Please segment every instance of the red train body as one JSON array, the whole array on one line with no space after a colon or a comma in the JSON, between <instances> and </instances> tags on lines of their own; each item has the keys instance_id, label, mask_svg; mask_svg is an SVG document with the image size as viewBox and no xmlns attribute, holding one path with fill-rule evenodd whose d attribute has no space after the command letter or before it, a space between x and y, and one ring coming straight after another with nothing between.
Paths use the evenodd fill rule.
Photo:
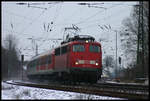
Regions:
<instances>
[{"instance_id":1,"label":"red train body","mask_svg":"<svg viewBox=\"0 0 150 101\"><path fill-rule=\"evenodd\" d=\"M51 75L55 74L63 78L67 78L70 77L71 79L78 80L78 78L81 82L83 80L87 81L89 80L95 82L99 79L100 79L102 72L102 53L101 44L91 39L87 38L79 38L77 39L62 43L62 45L52 50L35 57L30 61L27 67L27 74L29 78L35 77L33 78L40 77L45 77L50 78Z\"/></svg>"}]
</instances>

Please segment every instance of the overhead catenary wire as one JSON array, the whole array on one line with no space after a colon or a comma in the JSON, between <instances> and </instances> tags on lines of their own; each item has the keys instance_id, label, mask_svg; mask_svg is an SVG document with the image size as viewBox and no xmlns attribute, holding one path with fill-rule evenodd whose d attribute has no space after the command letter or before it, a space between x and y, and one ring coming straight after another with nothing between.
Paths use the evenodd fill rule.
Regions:
<instances>
[{"instance_id":1,"label":"overhead catenary wire","mask_svg":"<svg viewBox=\"0 0 150 101\"><path fill-rule=\"evenodd\" d=\"M91 16L75 24L79 24L78 25L83 23L94 22L92 21L87 21L90 19L96 16L96 14L97 16L99 12L99 14L103 12L102 10L102 12L98 11L98 12ZM134 5L130 5L123 3L120 3L116 4L111 4L112 6L108 8L107 9L107 10L115 7L118 7L118 5L121 6L123 5L128 6L132 6ZM95 21L99 21L97 20L99 19L95 20ZM104 2L104 4L105 4L105 3Z\"/></svg>"},{"instance_id":2,"label":"overhead catenary wire","mask_svg":"<svg viewBox=\"0 0 150 101\"><path fill-rule=\"evenodd\" d=\"M44 11L36 18L38 19L44 12ZM26 17L21 16L19 17L23 17L25 20ZM31 25L35 20L30 23ZM55 19L57 15L55 15L54 19ZM21 33L23 33L24 29L23 31ZM17 33L19 32L14 32ZM7 31L9 31L8 29ZM18 34L20 35L22 34ZM14 13L14 15L15 15L15 14ZM17 14L17 16L18 16L18 15Z\"/></svg>"},{"instance_id":3,"label":"overhead catenary wire","mask_svg":"<svg viewBox=\"0 0 150 101\"><path fill-rule=\"evenodd\" d=\"M60 12L60 10L62 6L62 2L59 7L59 9L57 5L55 16L54 14L53 22L53 26L52 24L53 28L56 21L56 19L57 19L59 14L58 9ZM37 46L39 46L39 49L44 43L45 42L47 41L48 37L48 32L47 34L44 42L41 42L41 44ZM55 35L56 35L56 34L55 33Z\"/></svg>"},{"instance_id":4,"label":"overhead catenary wire","mask_svg":"<svg viewBox=\"0 0 150 101\"><path fill-rule=\"evenodd\" d=\"M3 11L6 12L8 14L13 15L22 19L24 19L17 23L15 21L15 25L16 27L21 25L22 24L24 23L22 22L23 20L27 20L31 21L34 20L28 17L24 16L23 16L19 14L17 14L13 12L6 10ZM19 21L18 19L17 21Z\"/></svg>"},{"instance_id":5,"label":"overhead catenary wire","mask_svg":"<svg viewBox=\"0 0 150 101\"><path fill-rule=\"evenodd\" d=\"M12 32L17 33L17 37L21 37L23 35L28 35L26 36L33 34L38 34L36 33L23 33L16 31L14 31ZM11 32L12 30L11 29L3 28L3 31Z\"/></svg>"},{"instance_id":6,"label":"overhead catenary wire","mask_svg":"<svg viewBox=\"0 0 150 101\"><path fill-rule=\"evenodd\" d=\"M92 24L85 24L88 26L81 27L81 29L90 28L94 27L101 23L101 22L106 21L106 19L110 18L110 14L109 16L105 17L102 18L94 21L93 22ZM116 12L111 15L112 16L113 16L117 13L119 12ZM123 12L121 12L121 13L125 13ZM120 13L120 9L119 11ZM98 23L98 21L99 21L99 22ZM95 22L96 22L96 23L95 24Z\"/></svg>"},{"instance_id":7,"label":"overhead catenary wire","mask_svg":"<svg viewBox=\"0 0 150 101\"><path fill-rule=\"evenodd\" d=\"M44 9L41 14L28 24L30 24L30 26L29 25L27 26L21 31L22 33L27 29L33 24L33 22L38 21L36 20L40 18L39 17L43 14L44 14L45 10L46 9Z\"/></svg>"},{"instance_id":8,"label":"overhead catenary wire","mask_svg":"<svg viewBox=\"0 0 150 101\"><path fill-rule=\"evenodd\" d=\"M58 16L57 11L58 13L58 5L55 12L57 13L55 13L53 18L51 19L53 20L49 20L52 22L48 23L47 29L47 33L49 30L51 33L52 29L53 27L54 29L55 21L56 20ZM46 26L44 22L44 28L46 31ZM61 7L60 5L60 7L59 10ZM47 38L47 37L46 36L46 38Z\"/></svg>"},{"instance_id":9,"label":"overhead catenary wire","mask_svg":"<svg viewBox=\"0 0 150 101\"><path fill-rule=\"evenodd\" d=\"M88 27L93 25L93 24L92 25L88 25L88 23L89 21L81 23L79 25L84 24L88 25ZM50 33L44 34L43 38L45 38L45 35L48 36ZM94 21L94 23L96 22L96 20L93 20L93 18L89 18L89 19L92 19L93 21ZM55 16L57 17L58 14L55 14ZM85 26L83 28L87 28L87 26ZM54 22L55 26L57 25ZM22 34L23 35L21 32L19 35ZM52 36L56 35L56 34L54 34ZM48 39L44 41L48 41ZM97 21L102 19L99 19ZM51 20L51 21L54 21L54 20ZM96 25L95 23L94 25ZM46 37L47 39L48 37ZM90 28L92 28L90 27ZM117 5L116 5L117 6ZM97 16L97 15L96 16ZM22 17L23 18L23 17ZM55 18L55 17L54 17ZM34 23L34 22L33 22ZM93 23L93 22L92 23ZM54 25L53 25L54 26ZM36 35L36 34L35 34ZM44 44L44 43L43 43ZM41 46L42 46L42 45Z\"/></svg>"},{"instance_id":10,"label":"overhead catenary wire","mask_svg":"<svg viewBox=\"0 0 150 101\"><path fill-rule=\"evenodd\" d=\"M109 15L107 18L103 18L95 20L94 19L92 23L94 24L88 24L88 21L86 25L88 25L81 28L82 29L91 28L97 26L97 24L98 24L103 21L102 19L106 19L110 17ZM118 12L114 13L112 14L114 15ZM93 23L96 22L98 23ZM98 22L99 20L100 22ZM119 12L120 12L120 11L119 10ZM122 13L123 13L123 12L122 11ZM112 16L112 15L111 14L111 16Z\"/></svg>"},{"instance_id":11,"label":"overhead catenary wire","mask_svg":"<svg viewBox=\"0 0 150 101\"><path fill-rule=\"evenodd\" d=\"M81 21L75 24L78 25L79 25L79 24L87 22L87 20L88 20L96 16L97 15L98 15L103 12L107 10L106 9L104 10L101 11L101 10L92 15ZM114 7L116 6L111 6L110 8L106 8L109 9L111 8Z\"/></svg>"},{"instance_id":12,"label":"overhead catenary wire","mask_svg":"<svg viewBox=\"0 0 150 101\"><path fill-rule=\"evenodd\" d=\"M30 27L33 23L39 19L45 12L46 11L53 6L50 5L47 9L45 9L40 13L38 17L37 17L29 23L31 25L26 27L21 31L23 33L26 29Z\"/></svg>"},{"instance_id":13,"label":"overhead catenary wire","mask_svg":"<svg viewBox=\"0 0 150 101\"><path fill-rule=\"evenodd\" d=\"M39 19L39 18L43 13L44 15L45 10L43 10L41 14L37 17L37 19L36 19L29 23L32 24L34 23L32 22L35 22L38 18ZM21 33L25 33L23 32L28 28L26 28L22 30ZM48 8L49 9L51 6L48 7Z\"/></svg>"},{"instance_id":14,"label":"overhead catenary wire","mask_svg":"<svg viewBox=\"0 0 150 101\"><path fill-rule=\"evenodd\" d=\"M63 19L63 23L65 21L72 21L70 19L74 18L75 16L76 14L76 16L81 15L77 13L80 12L79 13L84 9L81 9L81 6L78 10L78 8L74 11L72 11L72 12L68 17ZM71 25L73 23L67 23ZM63 25L65 25L64 23ZM79 12L77 12L77 11L78 11ZM60 24L59 23L59 25L60 25Z\"/></svg>"},{"instance_id":15,"label":"overhead catenary wire","mask_svg":"<svg viewBox=\"0 0 150 101\"><path fill-rule=\"evenodd\" d=\"M17 16L18 17L20 17L26 20L34 20L25 16L20 15L7 10L4 10L6 13Z\"/></svg>"},{"instance_id":16,"label":"overhead catenary wire","mask_svg":"<svg viewBox=\"0 0 150 101\"><path fill-rule=\"evenodd\" d=\"M99 14L100 12L104 12L103 11L99 11L97 12L93 15L77 23L74 24L78 25L87 21L87 20L92 18Z\"/></svg>"},{"instance_id":17,"label":"overhead catenary wire","mask_svg":"<svg viewBox=\"0 0 150 101\"><path fill-rule=\"evenodd\" d=\"M56 10L57 10L57 9L56 8ZM55 18L55 17L54 16L54 18ZM46 41L46 40L45 39L45 41ZM43 43L44 43L44 42L43 41ZM41 46L41 45L40 44L40 46Z\"/></svg>"},{"instance_id":18,"label":"overhead catenary wire","mask_svg":"<svg viewBox=\"0 0 150 101\"><path fill-rule=\"evenodd\" d=\"M85 19L75 24L78 25L89 22L94 22L92 21L87 21L90 19L96 16L97 15L98 15L109 9L116 7L119 7L115 5L114 5L110 7L105 10L99 11Z\"/></svg>"},{"instance_id":19,"label":"overhead catenary wire","mask_svg":"<svg viewBox=\"0 0 150 101\"><path fill-rule=\"evenodd\" d=\"M7 9L6 12L22 18L21 17L28 20L31 20L29 28L33 24L33 22L35 22L36 20L39 19L39 18L41 15L44 14L45 10L42 11L42 13L38 17L36 17L36 19L33 20L33 19L29 18L25 16L22 16L18 14L16 14L9 11ZM22 31L19 32L19 33L24 33L24 31L28 28L28 26L25 27ZM48 7L48 10L51 6ZM23 23L22 21L20 24ZM18 25L19 25L19 24ZM8 30L8 29L7 29ZM18 32L17 33L18 33ZM21 35L21 34L20 34Z\"/></svg>"}]
</instances>

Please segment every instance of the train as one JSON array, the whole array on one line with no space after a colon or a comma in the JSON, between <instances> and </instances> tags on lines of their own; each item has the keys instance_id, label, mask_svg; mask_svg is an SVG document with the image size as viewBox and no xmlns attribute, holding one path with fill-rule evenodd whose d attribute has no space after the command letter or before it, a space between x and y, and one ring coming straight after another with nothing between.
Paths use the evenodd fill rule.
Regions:
<instances>
[{"instance_id":1,"label":"train","mask_svg":"<svg viewBox=\"0 0 150 101\"><path fill-rule=\"evenodd\" d=\"M95 41L95 38L91 36L87 35L76 35L76 36L69 38L61 42L61 45L57 47L32 58L29 62L27 66L27 76L30 80L35 79L40 79L38 80L45 79L54 79L52 80L58 79L64 81L83 82L88 82L95 83L101 78L102 72L102 50L101 45L99 42Z\"/></svg>"}]
</instances>

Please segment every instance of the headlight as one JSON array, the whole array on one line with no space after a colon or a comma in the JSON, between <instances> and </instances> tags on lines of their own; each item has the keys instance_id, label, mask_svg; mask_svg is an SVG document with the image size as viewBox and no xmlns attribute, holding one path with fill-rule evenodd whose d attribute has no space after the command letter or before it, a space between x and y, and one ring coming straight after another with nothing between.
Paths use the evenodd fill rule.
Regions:
<instances>
[{"instance_id":1,"label":"headlight","mask_svg":"<svg viewBox=\"0 0 150 101\"><path fill-rule=\"evenodd\" d=\"M74 63L77 65L80 63L76 62Z\"/></svg>"},{"instance_id":2,"label":"headlight","mask_svg":"<svg viewBox=\"0 0 150 101\"><path fill-rule=\"evenodd\" d=\"M98 63L94 64L97 66L98 66Z\"/></svg>"}]
</instances>

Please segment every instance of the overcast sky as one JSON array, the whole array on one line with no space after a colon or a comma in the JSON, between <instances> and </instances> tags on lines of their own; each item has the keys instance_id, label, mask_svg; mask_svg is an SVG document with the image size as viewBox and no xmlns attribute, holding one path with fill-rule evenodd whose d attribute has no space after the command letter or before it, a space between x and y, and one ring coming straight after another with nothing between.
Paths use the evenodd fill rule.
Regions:
<instances>
[{"instance_id":1,"label":"overcast sky","mask_svg":"<svg viewBox=\"0 0 150 101\"><path fill-rule=\"evenodd\" d=\"M59 45L60 41L59 40L57 44L55 40L54 42L48 39L60 38L63 38L63 34L65 26L66 27L71 27L72 25L73 24L79 27L81 30L79 34L82 35L91 35L96 38L97 42L99 38L103 37L106 32L99 28L98 24L99 25L103 26L104 25L110 25L114 30L118 30L121 26L122 20L125 18L130 16L131 8L132 10L132 5L136 4L138 2L87 2L85 3L90 3L92 7L90 7L87 5L79 5L77 4L82 2L75 2L71 1L73 2L35 2L37 4L32 4L33 2L28 2L30 5L28 6L26 1L24 5L19 5L15 3L21 3L19 2L2 2L2 44L7 34L14 34L18 40L18 47L25 56L25 60L27 60L31 58L31 57L35 55L35 50L32 49L33 46L30 40L28 38L40 39L35 41L38 46L38 53L39 53L43 52L52 48L52 45Z\"/></svg>"}]
</instances>

